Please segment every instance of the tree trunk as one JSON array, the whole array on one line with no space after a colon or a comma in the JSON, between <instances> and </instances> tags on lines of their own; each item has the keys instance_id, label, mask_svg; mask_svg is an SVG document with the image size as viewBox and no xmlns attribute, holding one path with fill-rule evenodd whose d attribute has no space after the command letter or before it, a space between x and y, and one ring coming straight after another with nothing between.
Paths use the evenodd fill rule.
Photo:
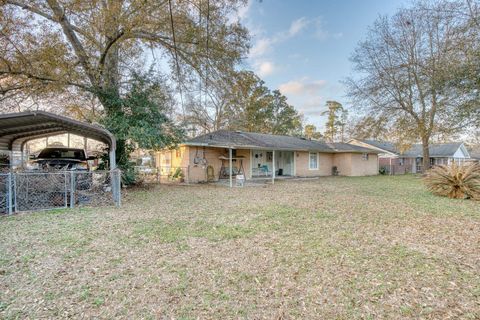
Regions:
<instances>
[{"instance_id":1,"label":"tree trunk","mask_svg":"<svg viewBox=\"0 0 480 320\"><path fill-rule=\"evenodd\" d=\"M423 172L424 172L430 168L430 162L429 145L429 141L428 137L422 137L422 141L423 159Z\"/></svg>"}]
</instances>

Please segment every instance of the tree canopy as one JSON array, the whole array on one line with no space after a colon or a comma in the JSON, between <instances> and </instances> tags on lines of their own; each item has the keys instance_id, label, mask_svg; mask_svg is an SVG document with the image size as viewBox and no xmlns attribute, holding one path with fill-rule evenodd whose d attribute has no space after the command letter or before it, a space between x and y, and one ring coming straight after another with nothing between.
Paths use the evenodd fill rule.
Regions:
<instances>
[{"instance_id":1,"label":"tree canopy","mask_svg":"<svg viewBox=\"0 0 480 320\"><path fill-rule=\"evenodd\" d=\"M379 17L370 30L365 40L360 43L352 55L355 71L361 76L347 80L349 92L356 106L360 107L371 118L386 122L386 126L395 127L398 132L409 132L404 136L410 139L414 138L421 141L423 145L424 166L429 167L429 154L428 147L431 137L437 134L458 132L472 124L480 111L477 105L472 104L474 94L453 85L459 67L470 61L469 51L473 46L465 36L465 32L478 34L478 28L471 21L460 2L440 1L432 2L420 1L414 3L411 7L401 9L391 17Z\"/></svg>"},{"instance_id":2,"label":"tree canopy","mask_svg":"<svg viewBox=\"0 0 480 320\"><path fill-rule=\"evenodd\" d=\"M86 91L95 94L100 90L119 90L129 79L130 71L144 69L145 62L163 58L170 63L172 76L183 78L195 72L202 73L207 66L213 72L219 72L233 67L248 50L248 32L239 23L230 21L229 17L244 1L216 0L193 2L186 1L114 0L99 1L57 0L38 1L4 0L0 8L0 58L0 73L2 85L1 94L21 92L39 93L49 91L70 89Z\"/></svg>"},{"instance_id":3,"label":"tree canopy","mask_svg":"<svg viewBox=\"0 0 480 320\"><path fill-rule=\"evenodd\" d=\"M153 94L150 89L138 91L138 75L152 67L158 73L168 74L180 96L191 78L204 77L209 73L220 75L230 73L249 49L248 32L233 17L238 7L246 3L242 0L208 0L196 2L173 0L164 1L148 0L92 0L88 1L70 0L3 0L0 7L0 96L4 108L8 108L10 101L15 107L27 101L52 97L93 97L103 107L101 115L119 140L120 150L125 150L126 139L149 147L160 147L158 142L174 141L176 137L164 138L179 132L161 127L150 126L152 137L146 140L134 141L146 135L140 133L141 127L131 122L132 116L141 122L145 111L159 120L160 111L165 111L164 100L152 101L150 95L147 100L144 93ZM128 130L115 124L111 119L123 119L122 124L130 126ZM146 105L139 109L138 98L143 99ZM118 155L120 165L125 158L121 151Z\"/></svg>"},{"instance_id":4,"label":"tree canopy","mask_svg":"<svg viewBox=\"0 0 480 320\"><path fill-rule=\"evenodd\" d=\"M237 130L275 134L296 135L301 134L302 126L302 117L293 106L289 104L286 97L277 90L271 91L255 73L250 71L239 71L234 73L227 79L218 79L210 84L207 99L203 100L197 96L192 96L188 108L188 120L203 131L208 132L221 129Z\"/></svg>"}]
</instances>

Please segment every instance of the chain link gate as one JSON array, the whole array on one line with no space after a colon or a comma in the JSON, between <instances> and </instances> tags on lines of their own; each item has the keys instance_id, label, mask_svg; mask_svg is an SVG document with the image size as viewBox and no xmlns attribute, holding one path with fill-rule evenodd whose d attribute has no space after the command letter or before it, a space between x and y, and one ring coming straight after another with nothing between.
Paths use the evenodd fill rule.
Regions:
<instances>
[{"instance_id":1,"label":"chain link gate","mask_svg":"<svg viewBox=\"0 0 480 320\"><path fill-rule=\"evenodd\" d=\"M0 213L8 213L25 211L42 210L80 206L98 206L115 204L120 207L121 201L121 174L120 170L113 170L111 171L102 171L82 172L74 171L52 172L16 172L4 174L0 174Z\"/></svg>"}]
</instances>

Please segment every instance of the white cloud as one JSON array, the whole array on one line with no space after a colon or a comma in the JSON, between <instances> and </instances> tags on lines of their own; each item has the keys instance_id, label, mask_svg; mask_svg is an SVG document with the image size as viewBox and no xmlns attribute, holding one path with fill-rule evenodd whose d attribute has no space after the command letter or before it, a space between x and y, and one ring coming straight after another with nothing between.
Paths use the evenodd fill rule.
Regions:
<instances>
[{"instance_id":1,"label":"white cloud","mask_svg":"<svg viewBox=\"0 0 480 320\"><path fill-rule=\"evenodd\" d=\"M250 56L251 58L255 58L263 56L267 53L272 50L273 46L273 43L271 39L267 38L263 38L258 40L252 48L250 52Z\"/></svg>"},{"instance_id":2,"label":"white cloud","mask_svg":"<svg viewBox=\"0 0 480 320\"><path fill-rule=\"evenodd\" d=\"M290 26L288 33L288 37L292 37L296 35L306 28L310 22L307 18L303 17L293 21Z\"/></svg>"},{"instance_id":3,"label":"white cloud","mask_svg":"<svg viewBox=\"0 0 480 320\"><path fill-rule=\"evenodd\" d=\"M321 17L317 17L314 21L315 29L316 29L314 33L315 37L319 40L325 40L333 38L334 39L338 39L342 37L343 33L340 32L334 33L331 32L326 29L325 24L322 18Z\"/></svg>"},{"instance_id":4,"label":"white cloud","mask_svg":"<svg viewBox=\"0 0 480 320\"><path fill-rule=\"evenodd\" d=\"M250 51L250 58L257 58L261 57L270 52L273 48L275 44L281 43L286 41L296 36L302 31L309 25L311 21L304 17L294 20L287 31L283 31L277 33L271 37L263 37L258 39L255 43Z\"/></svg>"},{"instance_id":5,"label":"white cloud","mask_svg":"<svg viewBox=\"0 0 480 320\"><path fill-rule=\"evenodd\" d=\"M265 62L261 62L258 66L256 72L260 77L265 77L272 74L275 70L275 67L273 63L269 61L263 61Z\"/></svg>"},{"instance_id":6,"label":"white cloud","mask_svg":"<svg viewBox=\"0 0 480 320\"><path fill-rule=\"evenodd\" d=\"M299 95L308 95L312 96L317 95L320 90L326 85L326 80L311 80L305 77L298 80L294 80L284 83L279 86L279 90L284 94Z\"/></svg>"}]
</instances>

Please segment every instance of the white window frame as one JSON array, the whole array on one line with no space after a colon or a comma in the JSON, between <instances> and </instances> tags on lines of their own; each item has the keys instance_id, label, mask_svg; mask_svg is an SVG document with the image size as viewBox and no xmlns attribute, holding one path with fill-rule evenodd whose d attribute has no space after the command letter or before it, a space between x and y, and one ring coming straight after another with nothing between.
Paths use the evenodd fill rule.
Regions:
<instances>
[{"instance_id":1,"label":"white window frame","mask_svg":"<svg viewBox=\"0 0 480 320\"><path fill-rule=\"evenodd\" d=\"M363 153L362 156L362 160L367 161L369 160L369 154L367 153Z\"/></svg>"},{"instance_id":2,"label":"white window frame","mask_svg":"<svg viewBox=\"0 0 480 320\"><path fill-rule=\"evenodd\" d=\"M308 167L309 165L309 170L318 170L319 168L319 153L317 152L309 152L309 162ZM314 153L316 156L316 167L314 168L312 168L312 159L311 157Z\"/></svg>"}]
</instances>

